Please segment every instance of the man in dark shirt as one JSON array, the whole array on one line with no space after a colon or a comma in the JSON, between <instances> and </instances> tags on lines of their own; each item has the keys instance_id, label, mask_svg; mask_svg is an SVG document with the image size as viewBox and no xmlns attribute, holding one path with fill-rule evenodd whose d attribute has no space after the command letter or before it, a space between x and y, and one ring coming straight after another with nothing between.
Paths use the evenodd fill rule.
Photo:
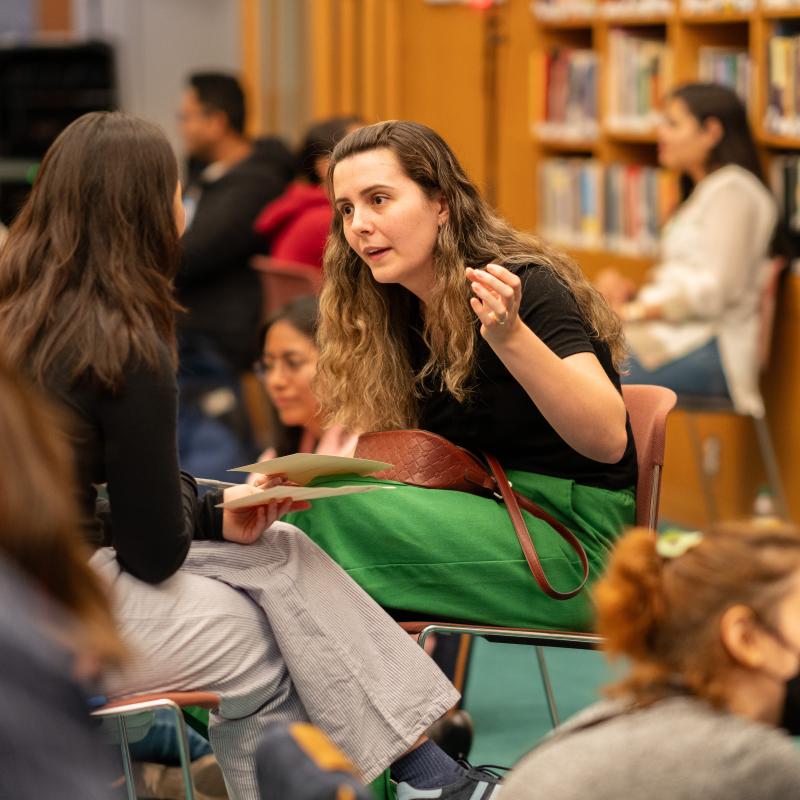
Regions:
<instances>
[{"instance_id":1,"label":"man in dark shirt","mask_svg":"<svg viewBox=\"0 0 800 800\"><path fill-rule=\"evenodd\" d=\"M209 477L223 477L225 468L250 459L238 388L238 375L249 367L255 357L255 340L261 314L260 281L248 262L260 245L252 224L262 208L281 194L293 173L292 155L280 139L252 141L245 135L245 102L241 87L234 77L218 73L199 73L191 76L179 108L180 129L189 157L206 165L184 191L188 225L183 238L183 261L176 283L178 300L189 310L178 322L181 351L181 418L180 445L183 466L191 472Z\"/></svg>"}]
</instances>

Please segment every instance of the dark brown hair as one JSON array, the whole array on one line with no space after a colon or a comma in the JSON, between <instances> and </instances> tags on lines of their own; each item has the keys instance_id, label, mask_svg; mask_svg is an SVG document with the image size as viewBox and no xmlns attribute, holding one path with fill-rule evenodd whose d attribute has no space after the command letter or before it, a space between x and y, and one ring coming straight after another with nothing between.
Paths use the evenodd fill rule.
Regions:
<instances>
[{"instance_id":1,"label":"dark brown hair","mask_svg":"<svg viewBox=\"0 0 800 800\"><path fill-rule=\"evenodd\" d=\"M88 564L90 553L84 543L81 530L71 452L64 430L64 420L31 388L14 376L0 363L0 496L0 553L61 608L68 612L75 626L58 632L76 651L107 663L119 662L125 652L115 628L109 600L99 577Z\"/></svg>"},{"instance_id":2,"label":"dark brown hair","mask_svg":"<svg viewBox=\"0 0 800 800\"><path fill-rule=\"evenodd\" d=\"M303 296L292 301L276 311L261 328L258 335L259 347L259 358L261 358L269 331L275 323L284 322L316 344L316 335L318 320L318 299L314 296ZM303 426L286 426L281 420L271 400L268 402L271 438L273 447L278 457L298 452L303 436Z\"/></svg>"},{"instance_id":3,"label":"dark brown hair","mask_svg":"<svg viewBox=\"0 0 800 800\"><path fill-rule=\"evenodd\" d=\"M55 366L66 370L72 380L90 371L100 383L114 389L119 386L125 364L132 357L156 366L164 342L174 350L174 312L179 308L173 298L171 282L179 266L180 249L172 202L178 184L177 163L165 136L156 125L120 112L96 112L84 115L67 127L49 148L28 199L11 228L0 254L0 346L11 367L29 374L40 385Z\"/></svg>"},{"instance_id":4,"label":"dark brown hair","mask_svg":"<svg viewBox=\"0 0 800 800\"><path fill-rule=\"evenodd\" d=\"M713 170L732 164L740 166L755 175L762 183L766 184L759 160L756 145L748 122L746 109L742 101L733 89L719 84L711 83L688 83L680 86L670 93L670 98L681 100L691 115L703 126L712 118L717 119L722 127L722 136L710 153L707 168ZM681 175L681 187L684 197L688 196L694 186L689 175Z\"/></svg>"},{"instance_id":5,"label":"dark brown hair","mask_svg":"<svg viewBox=\"0 0 800 800\"><path fill-rule=\"evenodd\" d=\"M790 579L800 567L800 530L787 524L764 527L746 521L716 525L703 532L701 542L676 558L663 559L656 550L657 533L636 528L621 538L614 550L605 575L595 586L594 595L597 611L597 632L605 639L604 649L611 658L624 657L631 663L627 677L607 688L608 695L627 698L645 706L666 696L677 684L716 707L726 707L728 677L735 664L722 642L719 623L726 609L741 604L753 609L756 617L774 624L778 604L791 587Z\"/></svg>"}]
</instances>

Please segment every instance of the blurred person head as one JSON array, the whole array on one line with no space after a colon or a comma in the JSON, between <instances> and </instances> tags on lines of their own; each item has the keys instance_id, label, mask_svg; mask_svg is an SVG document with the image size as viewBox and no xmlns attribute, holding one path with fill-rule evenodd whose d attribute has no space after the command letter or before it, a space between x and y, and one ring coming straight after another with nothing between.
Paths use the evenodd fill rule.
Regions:
<instances>
[{"instance_id":1,"label":"blurred person head","mask_svg":"<svg viewBox=\"0 0 800 800\"><path fill-rule=\"evenodd\" d=\"M179 119L180 132L188 155L205 162L218 161L218 150L227 140L244 140L246 112L244 92L236 77L224 73L212 72L191 74L180 102Z\"/></svg>"},{"instance_id":2,"label":"blurred person head","mask_svg":"<svg viewBox=\"0 0 800 800\"><path fill-rule=\"evenodd\" d=\"M665 104L663 121L658 129L659 162L664 167L682 173L685 193L708 173L725 166L735 164L753 173L759 180L764 181L753 136L748 123L746 109L736 92L726 86L710 83L689 83L681 86L670 94Z\"/></svg>"},{"instance_id":3,"label":"blurred person head","mask_svg":"<svg viewBox=\"0 0 800 800\"><path fill-rule=\"evenodd\" d=\"M627 676L606 690L610 695L631 700L636 706L646 706L677 692L686 692L718 708L777 725L785 699L786 683L800 672L800 531L789 524L766 527L747 522L718 524L701 533L669 535L659 543L656 533L636 528L617 542L604 577L596 584L594 592L597 614L597 632L605 639L604 651L612 658L624 657L630 666Z\"/></svg>"},{"instance_id":4,"label":"blurred person head","mask_svg":"<svg viewBox=\"0 0 800 800\"><path fill-rule=\"evenodd\" d=\"M256 366L270 401L272 415L275 451L280 456L298 451L304 430L310 430L318 439L322 431L319 402L311 387L317 371L318 348L315 343L318 313L317 298L309 296L294 300L275 313L260 330L261 356Z\"/></svg>"},{"instance_id":5,"label":"blurred person head","mask_svg":"<svg viewBox=\"0 0 800 800\"><path fill-rule=\"evenodd\" d=\"M174 350L174 315L178 307L173 298L172 282L180 263L179 239L184 219L175 157L161 129L151 123L120 112L93 112L80 117L65 129L47 151L29 197L11 227L7 241L0 252L0 339L5 357L13 369L27 374L39 385L53 367L73 378L89 373L104 386L117 387L129 358L156 365L165 342Z\"/></svg>"},{"instance_id":6,"label":"blurred person head","mask_svg":"<svg viewBox=\"0 0 800 800\"><path fill-rule=\"evenodd\" d=\"M358 129L338 143L331 156L327 184L336 209L324 259L325 280L320 301L320 361L317 388L326 416L352 431L413 427L417 420L417 401L423 382L432 381L461 401L467 397L474 364L477 330L469 302L470 291L464 268L481 267L492 261L511 267L535 263L554 272L574 297L583 316L619 362L625 354L620 323L572 260L534 236L516 231L487 205L445 141L429 127L409 121L388 121ZM412 367L406 341L419 299L423 313L423 334L431 355L420 370Z\"/></svg>"},{"instance_id":7,"label":"blurred person head","mask_svg":"<svg viewBox=\"0 0 800 800\"><path fill-rule=\"evenodd\" d=\"M52 620L57 626L49 632L76 651L80 663L88 665L117 663L125 653L115 628L110 605L104 586L89 565L90 553L83 540L76 497L72 455L58 414L46 404L36 392L0 364L0 480L0 553L67 615L65 628L62 620Z\"/></svg>"},{"instance_id":8,"label":"blurred person head","mask_svg":"<svg viewBox=\"0 0 800 800\"><path fill-rule=\"evenodd\" d=\"M324 120L314 125L308 130L300 148L299 157L299 167L300 175L311 184L318 185L324 182L328 169L330 155L336 144L348 134L360 127L363 123L357 116L343 116Z\"/></svg>"}]
</instances>

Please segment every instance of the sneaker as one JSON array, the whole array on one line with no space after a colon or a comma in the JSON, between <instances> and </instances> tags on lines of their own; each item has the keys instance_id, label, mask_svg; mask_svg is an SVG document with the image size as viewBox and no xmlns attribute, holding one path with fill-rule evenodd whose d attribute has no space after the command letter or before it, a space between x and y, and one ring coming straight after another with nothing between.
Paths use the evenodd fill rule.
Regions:
<instances>
[{"instance_id":1,"label":"sneaker","mask_svg":"<svg viewBox=\"0 0 800 800\"><path fill-rule=\"evenodd\" d=\"M405 782L398 783L396 787L396 796L398 800L499 800L501 788L501 779L493 773L478 767L470 767L464 775L456 781L443 787L431 789L418 789Z\"/></svg>"}]
</instances>

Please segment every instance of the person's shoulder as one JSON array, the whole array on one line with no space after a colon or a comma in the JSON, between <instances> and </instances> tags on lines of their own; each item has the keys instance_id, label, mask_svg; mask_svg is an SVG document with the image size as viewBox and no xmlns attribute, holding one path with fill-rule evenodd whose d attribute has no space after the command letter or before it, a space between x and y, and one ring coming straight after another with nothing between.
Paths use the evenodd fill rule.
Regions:
<instances>
[{"instance_id":1,"label":"person's shoulder","mask_svg":"<svg viewBox=\"0 0 800 800\"><path fill-rule=\"evenodd\" d=\"M712 172L697 185L696 190L698 198L719 198L721 194L740 197L750 197L762 202L766 201L773 204L772 195L760 179L750 171L736 164L729 164Z\"/></svg>"},{"instance_id":2,"label":"person's shoulder","mask_svg":"<svg viewBox=\"0 0 800 800\"><path fill-rule=\"evenodd\" d=\"M522 306L539 306L543 304L574 305L574 297L566 283L552 266L536 262L532 262L521 265L511 265L506 267L520 278L521 284Z\"/></svg>"}]
</instances>

